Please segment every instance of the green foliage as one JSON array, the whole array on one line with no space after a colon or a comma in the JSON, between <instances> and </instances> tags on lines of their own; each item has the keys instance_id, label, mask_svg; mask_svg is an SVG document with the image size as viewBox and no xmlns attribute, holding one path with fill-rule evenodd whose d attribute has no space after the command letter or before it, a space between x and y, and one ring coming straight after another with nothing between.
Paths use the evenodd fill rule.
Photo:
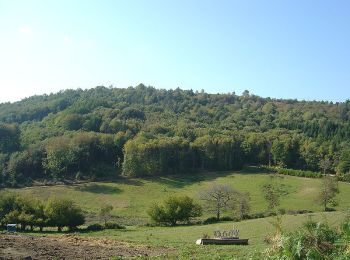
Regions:
<instances>
[{"instance_id":1,"label":"green foliage","mask_svg":"<svg viewBox=\"0 0 350 260\"><path fill-rule=\"evenodd\" d=\"M349 152L350 148L350 107L348 103L309 102L292 100L281 100L259 97L246 92L240 96L233 93L221 94L211 94L189 90L159 90L141 85L125 89L107 88L101 86L87 90L67 90L54 94L30 97L19 102L0 104L0 184L4 186L29 185L31 180L69 178L74 179L78 172L81 179L102 177L94 170L107 165L114 168L113 173L122 173L127 176L164 175L205 170L213 171L222 170L239 170L245 165L264 165L286 167L296 170L306 170L325 173L336 173L346 180L349 174L350 164ZM32 147L42 147L37 149L31 154ZM30 160L33 154L36 160Z\"/></svg>"},{"instance_id":2,"label":"green foliage","mask_svg":"<svg viewBox=\"0 0 350 260\"><path fill-rule=\"evenodd\" d=\"M106 222L104 226L106 230L107 229L125 229L125 227L115 222Z\"/></svg>"},{"instance_id":3,"label":"green foliage","mask_svg":"<svg viewBox=\"0 0 350 260\"><path fill-rule=\"evenodd\" d=\"M3 193L0 199L0 224L3 225L6 223L17 223L21 225L21 229L25 230L28 225L32 230L34 226L41 228L46 225L47 216L44 213L44 205L41 201L34 199L16 195L9 193Z\"/></svg>"},{"instance_id":4,"label":"green foliage","mask_svg":"<svg viewBox=\"0 0 350 260\"><path fill-rule=\"evenodd\" d=\"M303 229L292 233L282 234L276 238L273 245L267 251L267 256L271 259L349 259L350 253L348 249L349 243L348 231L349 221L344 222L340 231L337 230L324 223L310 220L305 223Z\"/></svg>"},{"instance_id":5,"label":"green foliage","mask_svg":"<svg viewBox=\"0 0 350 260\"><path fill-rule=\"evenodd\" d=\"M200 199L204 201L206 209L211 212L215 212L217 221L220 220L221 213L228 208L232 210L239 219L241 219L248 214L250 210L249 199L249 194L245 194L235 189L233 189L231 185L215 183L207 188L200 191L199 194Z\"/></svg>"},{"instance_id":6,"label":"green foliage","mask_svg":"<svg viewBox=\"0 0 350 260\"><path fill-rule=\"evenodd\" d=\"M8 124L0 122L0 152L6 153L16 151L20 146L19 136L20 134L19 128L17 124Z\"/></svg>"},{"instance_id":7,"label":"green foliage","mask_svg":"<svg viewBox=\"0 0 350 260\"><path fill-rule=\"evenodd\" d=\"M202 210L200 206L193 201L194 200L187 196L173 196L168 198L164 201L163 205L153 204L151 208L147 212L153 221L159 224L167 224L173 226L177 224L177 222L189 222L191 218L197 217L202 214Z\"/></svg>"},{"instance_id":8,"label":"green foliage","mask_svg":"<svg viewBox=\"0 0 350 260\"><path fill-rule=\"evenodd\" d=\"M127 142L124 147L124 151L123 174L129 176L143 176L150 175L173 174L181 173L190 168L192 163L189 144L187 141L179 137L168 137L162 136L149 139L146 137L141 135Z\"/></svg>"},{"instance_id":9,"label":"green foliage","mask_svg":"<svg viewBox=\"0 0 350 260\"><path fill-rule=\"evenodd\" d=\"M90 176L97 172L92 170L102 163L109 164L112 166L121 155L121 148L114 142L114 138L112 135L91 133L76 133L70 137L67 136L57 137L49 139L45 146L46 157L43 162L44 169L48 175L57 178L73 178L79 171L81 179L81 175Z\"/></svg>"},{"instance_id":10,"label":"green foliage","mask_svg":"<svg viewBox=\"0 0 350 260\"><path fill-rule=\"evenodd\" d=\"M99 213L100 218L104 221L104 222L106 226L107 221L110 219L112 210L113 210L113 206L109 205L103 205L100 210Z\"/></svg>"},{"instance_id":11,"label":"green foliage","mask_svg":"<svg viewBox=\"0 0 350 260\"><path fill-rule=\"evenodd\" d=\"M268 206L268 210L272 211L276 209L280 204L280 201L282 197L288 194L288 190L284 185L280 183L275 180L275 177L271 177L269 182L263 185L261 189L265 200L266 200Z\"/></svg>"},{"instance_id":12,"label":"green foliage","mask_svg":"<svg viewBox=\"0 0 350 260\"><path fill-rule=\"evenodd\" d=\"M88 225L86 229L89 231L99 231L104 230L104 226L98 223L96 223Z\"/></svg>"},{"instance_id":13,"label":"green foliage","mask_svg":"<svg viewBox=\"0 0 350 260\"><path fill-rule=\"evenodd\" d=\"M319 194L317 198L318 203L323 206L325 211L329 210L328 205L335 206L337 205L337 201L335 198L338 193L339 193L338 182L336 178L328 175L324 175L323 179Z\"/></svg>"},{"instance_id":14,"label":"green foliage","mask_svg":"<svg viewBox=\"0 0 350 260\"><path fill-rule=\"evenodd\" d=\"M51 226L56 226L58 229L58 231L61 231L63 227L67 227L71 230L77 229L77 226L84 224L85 220L82 210L78 206L77 207L73 201L65 199L50 198L45 208L45 214L48 219L48 224Z\"/></svg>"}]
</instances>

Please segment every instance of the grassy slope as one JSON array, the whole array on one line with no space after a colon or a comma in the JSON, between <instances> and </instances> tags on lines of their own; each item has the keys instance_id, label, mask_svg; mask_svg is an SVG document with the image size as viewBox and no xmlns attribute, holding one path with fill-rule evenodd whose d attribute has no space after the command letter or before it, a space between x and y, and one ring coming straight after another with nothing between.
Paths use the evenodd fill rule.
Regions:
<instances>
[{"instance_id":1,"label":"grassy slope","mask_svg":"<svg viewBox=\"0 0 350 260\"><path fill-rule=\"evenodd\" d=\"M154 202L162 201L166 197L175 194L188 195L196 198L198 191L208 186L211 182L227 183L240 190L245 191L250 193L251 199L252 212L260 212L266 210L266 203L263 198L261 192L261 186L270 180L269 174L258 173L247 172L231 172L211 173L192 175L185 175L169 177L157 177L145 179L119 179L114 182L98 183L89 183L76 185L62 186L34 187L14 190L26 196L33 196L46 199L51 196L66 197L74 200L88 212L96 213L102 204L109 204L113 205L115 214L126 219L134 219L141 224L149 221L145 210ZM321 181L318 179L311 179L288 176L278 177L287 187L290 193L282 200L281 208L294 210L299 209L305 209L315 211L321 211L322 207L315 203ZM350 184L346 183L340 183L339 205L336 210L348 209L350 206ZM213 215L209 213L205 213L203 219ZM224 215L230 215L229 211Z\"/></svg>"}]
</instances>

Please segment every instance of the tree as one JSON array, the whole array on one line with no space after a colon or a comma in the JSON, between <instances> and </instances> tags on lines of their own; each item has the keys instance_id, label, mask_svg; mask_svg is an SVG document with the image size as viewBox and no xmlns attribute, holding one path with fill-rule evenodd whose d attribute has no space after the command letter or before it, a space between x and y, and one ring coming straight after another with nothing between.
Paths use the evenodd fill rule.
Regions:
<instances>
[{"instance_id":1,"label":"tree","mask_svg":"<svg viewBox=\"0 0 350 260\"><path fill-rule=\"evenodd\" d=\"M222 211L233 205L233 203L237 198L241 196L241 195L239 191L234 189L229 185L223 184L213 184L213 185L206 189L200 192L199 195L200 199L206 202L209 209L211 211L215 212L217 220L219 220L221 215Z\"/></svg>"},{"instance_id":2,"label":"tree","mask_svg":"<svg viewBox=\"0 0 350 260\"><path fill-rule=\"evenodd\" d=\"M187 196L181 196L177 197L173 196L168 198L164 201L163 205L153 204L147 212L153 221L160 224L168 224L172 226L176 225L178 221L185 222L189 222L191 218L201 216L202 212L201 206L193 201L193 199Z\"/></svg>"},{"instance_id":3,"label":"tree","mask_svg":"<svg viewBox=\"0 0 350 260\"><path fill-rule=\"evenodd\" d=\"M277 207L281 204L280 203L281 197L287 194L288 194L288 192L285 188L284 185L274 182L272 178L271 182L267 183L262 186L262 191L264 198L266 201L268 205L268 210L272 211Z\"/></svg>"},{"instance_id":4,"label":"tree","mask_svg":"<svg viewBox=\"0 0 350 260\"><path fill-rule=\"evenodd\" d=\"M348 147L347 149L343 149L343 150L340 155L339 162L337 166L337 173L341 174L345 174L350 173L350 150Z\"/></svg>"},{"instance_id":5,"label":"tree","mask_svg":"<svg viewBox=\"0 0 350 260\"><path fill-rule=\"evenodd\" d=\"M331 160L329 158L325 158L321 160L319 164L320 168L321 168L324 175L328 173L328 172L331 168L332 164Z\"/></svg>"},{"instance_id":6,"label":"tree","mask_svg":"<svg viewBox=\"0 0 350 260\"><path fill-rule=\"evenodd\" d=\"M99 215L100 217L104 222L106 226L107 221L111 218L111 213L113 209L113 206L109 205L104 205L100 208Z\"/></svg>"},{"instance_id":7,"label":"tree","mask_svg":"<svg viewBox=\"0 0 350 260\"><path fill-rule=\"evenodd\" d=\"M328 205L335 206L338 204L335 198L336 196L339 192L337 179L334 177L327 175L326 174L323 178L321 189L319 194L317 198L317 201L324 207L324 211L325 211L329 210Z\"/></svg>"},{"instance_id":8,"label":"tree","mask_svg":"<svg viewBox=\"0 0 350 260\"><path fill-rule=\"evenodd\" d=\"M46 206L45 210L45 214L48 218L48 222L51 226L55 226L59 229L57 230L61 232L63 227L68 227L70 231L78 228L76 227L85 223L85 219L81 208L76 205L73 201L66 199L50 198Z\"/></svg>"},{"instance_id":9,"label":"tree","mask_svg":"<svg viewBox=\"0 0 350 260\"><path fill-rule=\"evenodd\" d=\"M250 203L249 205L250 198L249 193L241 193L239 197L238 195L233 206L234 208L233 207L236 216L240 219L243 219L249 214L250 210Z\"/></svg>"},{"instance_id":10,"label":"tree","mask_svg":"<svg viewBox=\"0 0 350 260\"><path fill-rule=\"evenodd\" d=\"M11 193L6 193L2 192L0 198L0 226L2 226L7 222L6 215L10 213L10 212L14 210L15 203L16 199L16 195Z\"/></svg>"}]
</instances>

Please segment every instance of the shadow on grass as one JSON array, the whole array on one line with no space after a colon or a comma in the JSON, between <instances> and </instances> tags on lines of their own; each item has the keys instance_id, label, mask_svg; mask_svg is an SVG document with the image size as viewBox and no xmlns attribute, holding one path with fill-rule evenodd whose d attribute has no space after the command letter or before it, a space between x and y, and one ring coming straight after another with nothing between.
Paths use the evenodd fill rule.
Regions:
<instances>
[{"instance_id":1,"label":"shadow on grass","mask_svg":"<svg viewBox=\"0 0 350 260\"><path fill-rule=\"evenodd\" d=\"M76 187L75 190L81 191L94 193L99 194L115 194L120 193L123 191L117 188L102 184L97 184L93 183L95 184L86 184Z\"/></svg>"},{"instance_id":2,"label":"shadow on grass","mask_svg":"<svg viewBox=\"0 0 350 260\"><path fill-rule=\"evenodd\" d=\"M141 181L137 179L121 176L119 176L121 175L110 178L102 179L96 181L103 183L103 182L107 183L111 183L111 182L120 184L124 184L134 186L141 186L145 184Z\"/></svg>"},{"instance_id":3,"label":"shadow on grass","mask_svg":"<svg viewBox=\"0 0 350 260\"><path fill-rule=\"evenodd\" d=\"M172 175L164 176L159 176L144 178L146 179L163 185L170 188L182 188L188 185L190 185L203 181L209 181L214 180L220 177L224 177L232 174L232 171L227 171L223 172L200 172L185 174Z\"/></svg>"},{"instance_id":4,"label":"shadow on grass","mask_svg":"<svg viewBox=\"0 0 350 260\"><path fill-rule=\"evenodd\" d=\"M237 174L268 174L268 172L262 170L258 167L248 166L250 167L245 167L241 170L219 171L215 171L211 172L207 171L199 172L193 172L185 174L163 176L145 177L144 179L150 180L161 184L167 187L172 188L182 188L189 185L203 181L213 181L218 178L222 177L226 177L230 175L233 177Z\"/></svg>"}]
</instances>

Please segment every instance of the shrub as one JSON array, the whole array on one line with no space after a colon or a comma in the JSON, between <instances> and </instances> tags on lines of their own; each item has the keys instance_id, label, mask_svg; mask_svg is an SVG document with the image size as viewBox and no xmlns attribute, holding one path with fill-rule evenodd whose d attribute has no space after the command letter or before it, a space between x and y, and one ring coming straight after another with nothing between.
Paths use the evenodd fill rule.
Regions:
<instances>
[{"instance_id":1,"label":"shrub","mask_svg":"<svg viewBox=\"0 0 350 260\"><path fill-rule=\"evenodd\" d=\"M236 218L234 218L226 216L219 219L222 221L238 221L238 219Z\"/></svg>"},{"instance_id":2,"label":"shrub","mask_svg":"<svg viewBox=\"0 0 350 260\"><path fill-rule=\"evenodd\" d=\"M84 224L85 220L83 213L80 207L76 206L74 202L70 200L64 199L51 198L48 202L45 209L45 214L48 218L48 223L52 226L56 226L58 229L58 231L61 231L63 227L67 227L71 230L77 229L77 226Z\"/></svg>"},{"instance_id":3,"label":"shrub","mask_svg":"<svg viewBox=\"0 0 350 260\"><path fill-rule=\"evenodd\" d=\"M105 228L108 229L125 229L125 227L115 222L106 222L105 224Z\"/></svg>"},{"instance_id":4,"label":"shrub","mask_svg":"<svg viewBox=\"0 0 350 260\"><path fill-rule=\"evenodd\" d=\"M90 225L87 227L88 232L89 231L100 231L104 229L104 228L101 224L97 223L95 223Z\"/></svg>"},{"instance_id":5,"label":"shrub","mask_svg":"<svg viewBox=\"0 0 350 260\"><path fill-rule=\"evenodd\" d=\"M316 172L305 170L298 170L275 167L261 166L260 169L263 170L267 171L271 173L277 173L283 175L287 175L300 177L315 178L322 178L322 174L320 172Z\"/></svg>"},{"instance_id":6,"label":"shrub","mask_svg":"<svg viewBox=\"0 0 350 260\"><path fill-rule=\"evenodd\" d=\"M202 224L207 225L207 224L211 224L219 222L219 220L215 217L210 217L208 218L202 222Z\"/></svg>"},{"instance_id":7,"label":"shrub","mask_svg":"<svg viewBox=\"0 0 350 260\"><path fill-rule=\"evenodd\" d=\"M177 222L189 222L191 218L201 216L202 212L200 205L194 203L193 199L187 196L180 196L178 197L175 196L167 198L164 202L163 205L153 204L151 208L147 212L153 221L159 224L164 224L173 226L177 224Z\"/></svg>"},{"instance_id":8,"label":"shrub","mask_svg":"<svg viewBox=\"0 0 350 260\"><path fill-rule=\"evenodd\" d=\"M295 232L281 235L276 237L270 241L272 243L271 247L267 250L267 257L273 259L350 259L350 252L348 249L348 242L349 220L346 221L342 224L340 232L323 223L317 223L310 220L304 224L304 228Z\"/></svg>"}]
</instances>

